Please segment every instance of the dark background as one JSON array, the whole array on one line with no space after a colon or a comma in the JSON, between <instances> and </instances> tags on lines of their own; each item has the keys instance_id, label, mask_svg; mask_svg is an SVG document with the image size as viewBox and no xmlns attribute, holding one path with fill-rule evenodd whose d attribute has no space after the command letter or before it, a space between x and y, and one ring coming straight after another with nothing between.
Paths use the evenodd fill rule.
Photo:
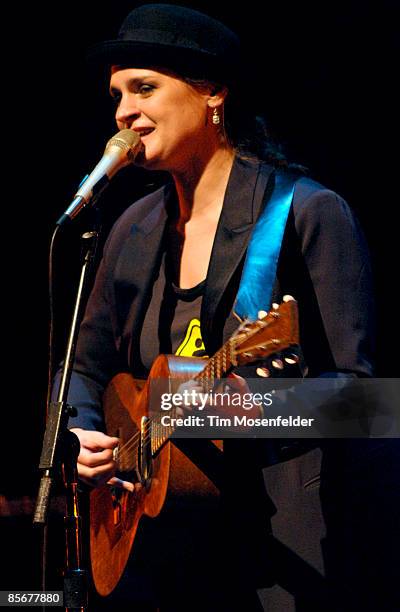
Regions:
<instances>
[{"instance_id":1,"label":"dark background","mask_svg":"<svg viewBox=\"0 0 400 612\"><path fill-rule=\"evenodd\" d=\"M3 247L3 327L5 369L2 410L8 424L3 428L5 444L0 492L9 500L19 500L24 496L35 496L38 480L37 466L42 442L47 378L48 342L48 296L47 263L49 244L55 222L70 202L80 180L99 160L107 140L115 131L111 105L100 86L89 79L85 67L85 51L91 43L114 37L122 19L136 4L120 0L109 3L71 0L67 3L42 3L13 7L2 27L9 40L3 59L4 93L3 132L8 134L6 150L11 166L4 172L2 241ZM393 167L398 147L395 135L398 107L394 96L398 77L398 61L396 0L365 3L354 0L315 2L248 2L236 3L186 2L180 3L210 13L237 31L246 43L255 67L244 79L248 100L258 100L277 140L282 142L289 158L310 167L312 176L345 197L360 220L369 243L375 275L378 317L377 375L398 376L395 334L397 267L397 228L394 217L397 206L397 173ZM90 215L84 214L57 242L55 265L56 359L63 353L77 281L80 233L90 227ZM132 167L120 172L104 197L105 231L124 208L160 179ZM24 518L18 518L18 503L9 518L13 527L20 519L28 535L29 503ZM28 588L23 581L18 588Z\"/></svg>"}]
</instances>

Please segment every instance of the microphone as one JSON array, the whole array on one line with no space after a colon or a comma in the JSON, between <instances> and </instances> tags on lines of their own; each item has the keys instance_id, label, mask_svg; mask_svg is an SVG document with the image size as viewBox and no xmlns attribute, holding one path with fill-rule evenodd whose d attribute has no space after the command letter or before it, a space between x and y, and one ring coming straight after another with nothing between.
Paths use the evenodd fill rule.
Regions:
<instances>
[{"instance_id":1,"label":"microphone","mask_svg":"<svg viewBox=\"0 0 400 612\"><path fill-rule=\"evenodd\" d=\"M139 149L140 141L140 134L129 129L123 129L116 134L108 141L102 158L90 175L88 175L84 178L77 191L71 204L58 220L57 225L61 225L75 218L83 207L90 203L94 204L113 176L123 167L133 162Z\"/></svg>"}]
</instances>

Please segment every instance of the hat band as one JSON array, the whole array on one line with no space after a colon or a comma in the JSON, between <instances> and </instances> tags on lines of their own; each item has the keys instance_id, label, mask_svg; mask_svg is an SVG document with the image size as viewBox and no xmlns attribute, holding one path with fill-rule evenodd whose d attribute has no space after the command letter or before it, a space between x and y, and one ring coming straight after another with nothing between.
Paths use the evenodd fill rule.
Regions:
<instances>
[{"instance_id":1,"label":"hat band","mask_svg":"<svg viewBox=\"0 0 400 612\"><path fill-rule=\"evenodd\" d=\"M214 55L209 51L204 49L195 41L187 38L180 33L177 33L152 29L138 29L136 27L134 31L125 31L121 30L119 40L122 40L126 42L139 43L164 44L173 45L200 51L209 55Z\"/></svg>"}]
</instances>

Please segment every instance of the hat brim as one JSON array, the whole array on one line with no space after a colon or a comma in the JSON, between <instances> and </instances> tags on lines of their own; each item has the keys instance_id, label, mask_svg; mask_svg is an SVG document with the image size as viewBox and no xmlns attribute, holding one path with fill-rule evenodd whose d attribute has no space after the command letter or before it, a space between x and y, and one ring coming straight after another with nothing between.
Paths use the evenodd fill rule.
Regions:
<instances>
[{"instance_id":1,"label":"hat brim","mask_svg":"<svg viewBox=\"0 0 400 612\"><path fill-rule=\"evenodd\" d=\"M119 40L109 40L95 45L90 48L87 55L88 66L92 69L109 70L112 65L129 65L136 68L156 67L170 70L182 76L213 81L228 85L231 80L231 67L214 54L201 50L188 48L184 46L170 45L166 43L153 43Z\"/></svg>"}]
</instances>

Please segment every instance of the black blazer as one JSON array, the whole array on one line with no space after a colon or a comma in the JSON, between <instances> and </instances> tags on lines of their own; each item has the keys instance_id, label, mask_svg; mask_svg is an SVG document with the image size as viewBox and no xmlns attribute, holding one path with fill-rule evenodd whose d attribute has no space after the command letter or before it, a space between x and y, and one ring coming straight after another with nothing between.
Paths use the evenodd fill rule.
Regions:
<instances>
[{"instance_id":1,"label":"black blazer","mask_svg":"<svg viewBox=\"0 0 400 612\"><path fill-rule=\"evenodd\" d=\"M305 358L313 377L327 371L354 372L359 375L372 375L372 304L369 260L365 242L355 219L346 203L336 194L308 178L303 177L297 182L293 202L285 232L273 295L273 301L279 301L285 293L292 294L299 302L301 342ZM151 295L152 283L160 265L163 237L170 205L174 198L174 186L168 185L134 203L117 221L108 237L79 335L74 372L70 387L69 402L78 408L79 416L71 420L70 425L93 429L102 429L101 395L107 382L118 372L136 370L140 360L139 349L140 330ZM229 314L233 305L251 232L273 183L273 168L263 163L237 159L234 163L228 185L210 260L201 312L202 335L208 354L213 354L233 332L234 323Z\"/></svg>"}]
</instances>

